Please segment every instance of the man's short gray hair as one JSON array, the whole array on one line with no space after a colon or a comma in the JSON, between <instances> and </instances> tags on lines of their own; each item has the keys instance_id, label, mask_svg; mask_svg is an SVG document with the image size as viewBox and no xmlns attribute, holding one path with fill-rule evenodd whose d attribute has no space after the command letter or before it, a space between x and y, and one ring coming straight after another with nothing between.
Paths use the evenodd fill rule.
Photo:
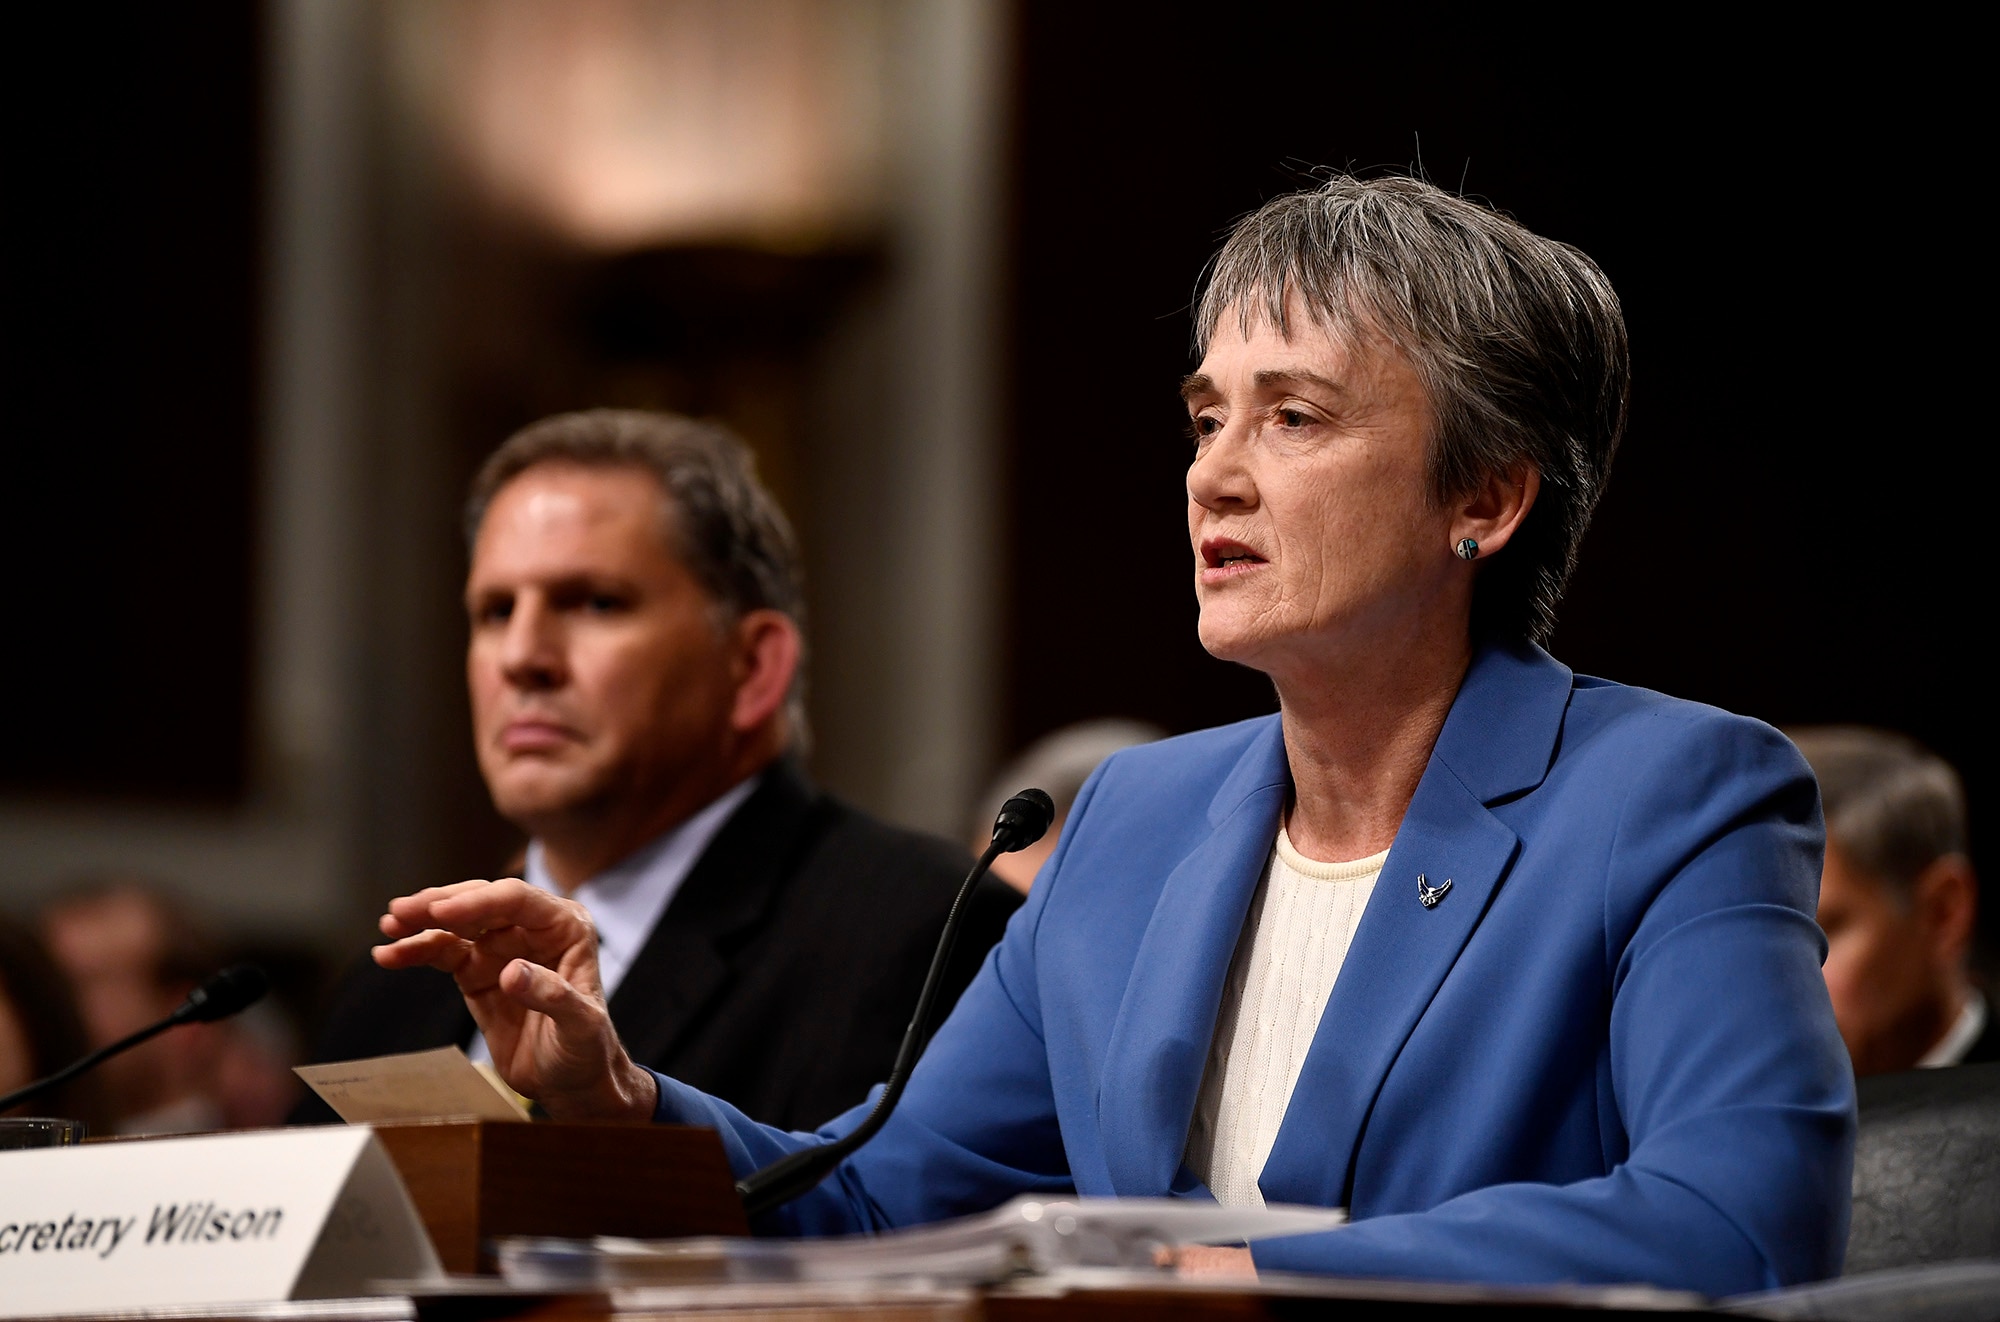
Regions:
<instances>
[{"instance_id":1,"label":"man's short gray hair","mask_svg":"<svg viewBox=\"0 0 2000 1322\"><path fill-rule=\"evenodd\" d=\"M1231 308L1244 334L1258 316L1288 335L1287 299L1295 293L1316 323L1348 342L1384 339L1410 363L1424 385L1435 424L1429 461L1430 496L1438 503L1472 492L1485 479L1525 460L1538 468L1542 485L1536 503L1506 549L1483 567L1477 582L1472 620L1476 634L1545 642L1624 428L1629 390L1629 345L1619 301L1603 272L1582 251L1536 234L1486 207L1407 176L1362 180L1336 173L1315 189L1276 198L1237 223L1211 266L1195 319L1196 352L1204 351Z\"/></svg>"},{"instance_id":2,"label":"man's short gray hair","mask_svg":"<svg viewBox=\"0 0 2000 1322\"><path fill-rule=\"evenodd\" d=\"M547 417L516 432L489 457L473 481L465 515L467 542L474 545L490 503L504 486L532 467L548 463L637 468L651 474L663 488L670 513L663 526L684 563L731 621L755 609L773 609L791 618L804 632L805 606L802 573L793 529L773 497L758 479L753 455L740 439L720 425L668 413L634 410L598 409ZM804 656L787 701L794 748L807 739L804 705Z\"/></svg>"},{"instance_id":3,"label":"man's short gray hair","mask_svg":"<svg viewBox=\"0 0 2000 1322\"><path fill-rule=\"evenodd\" d=\"M1861 870L1905 892L1928 866L1943 856L1968 853L1967 814L1962 781L1954 768L1917 741L1885 730L1856 726L1807 727L1788 732L1818 779L1829 836Z\"/></svg>"}]
</instances>

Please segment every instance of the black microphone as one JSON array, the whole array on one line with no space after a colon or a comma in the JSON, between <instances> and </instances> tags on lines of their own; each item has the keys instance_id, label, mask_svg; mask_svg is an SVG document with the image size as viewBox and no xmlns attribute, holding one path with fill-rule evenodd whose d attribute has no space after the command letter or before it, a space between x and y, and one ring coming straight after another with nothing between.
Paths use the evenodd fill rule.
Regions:
<instances>
[{"instance_id":1,"label":"black microphone","mask_svg":"<svg viewBox=\"0 0 2000 1322\"><path fill-rule=\"evenodd\" d=\"M137 1046L172 1027L189 1022L210 1022L233 1016L261 999L268 992L269 980L262 968L248 964L235 966L217 973L191 991L183 1003L164 1019L89 1054L56 1073L0 1097L0 1115L48 1091L58 1088L109 1058Z\"/></svg>"},{"instance_id":2,"label":"black microphone","mask_svg":"<svg viewBox=\"0 0 2000 1322\"><path fill-rule=\"evenodd\" d=\"M791 1153L743 1178L735 1187L749 1217L754 1218L812 1190L847 1157L875 1136L896 1106L928 1038L929 1025L944 972L949 962L972 891L999 855L1018 851L1040 840L1054 820L1054 805L1048 793L1031 787L1010 798L996 816L991 843L962 883L948 916L915 1009L887 1083L874 1108L859 1126L837 1140Z\"/></svg>"}]
</instances>

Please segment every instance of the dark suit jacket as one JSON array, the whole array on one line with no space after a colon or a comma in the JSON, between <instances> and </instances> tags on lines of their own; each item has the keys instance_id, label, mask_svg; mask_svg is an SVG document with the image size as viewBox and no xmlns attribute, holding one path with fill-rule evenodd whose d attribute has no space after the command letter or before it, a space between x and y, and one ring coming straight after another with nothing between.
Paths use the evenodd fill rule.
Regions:
<instances>
[{"instance_id":1,"label":"dark suit jacket","mask_svg":"<svg viewBox=\"0 0 2000 1322\"><path fill-rule=\"evenodd\" d=\"M764 1122L790 1129L812 1128L859 1102L890 1070L952 900L972 861L958 846L886 825L815 788L788 760L775 764L702 854L610 1000L612 1019L634 1060L728 1100ZM449 976L430 970L385 971L364 954L337 990L315 1060L332 1061L470 1043L475 1025ZM964 989L1022 899L990 877L976 891L941 994L938 1022ZM300 1122L330 1122L332 1113L312 1097L293 1116Z\"/></svg>"}]
</instances>

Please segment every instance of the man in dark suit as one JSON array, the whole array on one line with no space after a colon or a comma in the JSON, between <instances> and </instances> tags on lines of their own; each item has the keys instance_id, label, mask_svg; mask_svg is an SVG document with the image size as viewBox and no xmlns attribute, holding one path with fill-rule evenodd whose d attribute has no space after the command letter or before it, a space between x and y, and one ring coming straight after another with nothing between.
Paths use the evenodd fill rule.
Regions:
<instances>
[{"instance_id":1,"label":"man in dark suit","mask_svg":"<svg viewBox=\"0 0 2000 1322\"><path fill-rule=\"evenodd\" d=\"M1968 976L1967 964L1977 916L1978 882L1967 850L1967 812L1961 780L1951 766L1913 740L1885 731L1859 727L1823 727L1790 732L1819 779L1828 840L1817 916L1829 942L1824 971L1836 1016L1857 1076L2000 1060L2000 1030L1985 998Z\"/></svg>"},{"instance_id":2,"label":"man in dark suit","mask_svg":"<svg viewBox=\"0 0 2000 1322\"><path fill-rule=\"evenodd\" d=\"M888 1072L969 856L951 844L890 827L813 788L796 759L806 731L800 697L802 596L792 534L739 441L715 427L665 415L602 410L545 419L509 439L476 478L469 507L468 674L479 763L498 810L530 834L525 879L590 910L612 1022L634 1059L695 1083L769 1124L809 1129L856 1103ZM450 977L432 970L386 971L363 959L336 994L317 1058L335 1060L459 1044L486 1058L474 1019ZM1020 899L992 880L977 892L943 992L947 1007L968 982ZM331 1119L315 1101L297 1119Z\"/></svg>"}]
</instances>

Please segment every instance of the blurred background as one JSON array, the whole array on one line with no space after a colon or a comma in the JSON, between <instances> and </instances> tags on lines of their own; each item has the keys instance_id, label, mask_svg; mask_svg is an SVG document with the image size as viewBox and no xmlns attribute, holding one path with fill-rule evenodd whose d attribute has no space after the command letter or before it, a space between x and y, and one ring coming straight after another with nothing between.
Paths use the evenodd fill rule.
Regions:
<instances>
[{"instance_id":1,"label":"blurred background","mask_svg":"<svg viewBox=\"0 0 2000 1322\"><path fill-rule=\"evenodd\" d=\"M994 769L1040 735L1079 720L1121 716L1180 731L1272 710L1268 684L1206 658L1195 641L1184 527L1185 420L1177 400L1197 276L1230 220L1323 167L1418 170L1593 254L1625 298L1637 368L1631 427L1551 650L1575 668L1787 723L1866 722L1915 734L1962 769L1987 870L1995 780L1985 765L1986 496L1972 383L1987 371L1990 283L1964 42L1913 17L1854 32L1759 28L1722 16L1522 21L1470 9L1247 3L1196 8L991 0L219 0L198 6L38 7L17 16L9 81L5 393L6 738L0 740L0 909L28 922L51 901L117 906L132 887L169 901L133 927L265 961L284 994L253 1046L277 1060L294 1050L327 972L366 943L385 896L498 869L519 843L491 812L471 755L462 667L460 500L477 462L519 424L570 407L646 405L722 417L747 437L807 549L816 777L877 814L958 837Z\"/></svg>"}]
</instances>

